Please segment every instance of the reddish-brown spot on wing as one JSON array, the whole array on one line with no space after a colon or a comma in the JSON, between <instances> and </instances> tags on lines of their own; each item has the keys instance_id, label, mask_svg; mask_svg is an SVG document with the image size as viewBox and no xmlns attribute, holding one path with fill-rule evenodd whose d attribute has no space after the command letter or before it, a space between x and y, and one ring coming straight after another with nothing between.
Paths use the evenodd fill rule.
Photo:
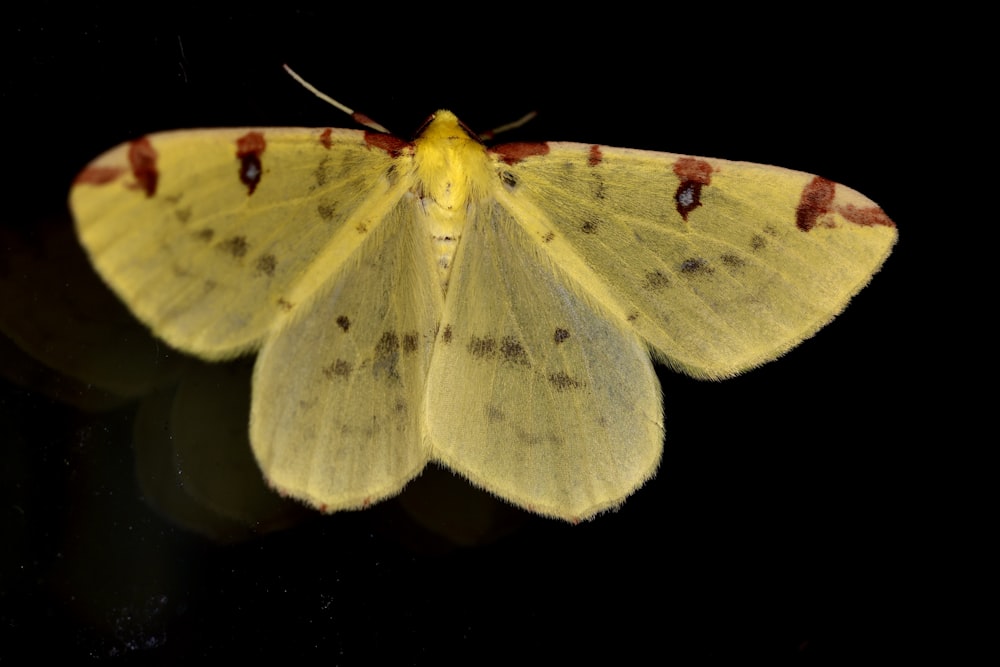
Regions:
<instances>
[{"instance_id":1,"label":"reddish-brown spot on wing","mask_svg":"<svg viewBox=\"0 0 1000 667\"><path fill-rule=\"evenodd\" d=\"M237 139L237 157L240 161L239 179L248 187L248 195L252 195L260 181L262 176L261 155L266 147L266 142L262 133L252 131Z\"/></svg>"},{"instance_id":2,"label":"reddish-brown spot on wing","mask_svg":"<svg viewBox=\"0 0 1000 667\"><path fill-rule=\"evenodd\" d=\"M796 225L800 230L808 232L815 226L820 216L829 212L835 195L835 183L816 175L803 190L796 212Z\"/></svg>"},{"instance_id":3,"label":"reddish-brown spot on wing","mask_svg":"<svg viewBox=\"0 0 1000 667\"><path fill-rule=\"evenodd\" d=\"M674 173L683 181L691 181L705 185L709 185L711 181L712 166L708 162L696 158L686 157L682 157L676 161L673 167Z\"/></svg>"},{"instance_id":4,"label":"reddish-brown spot on wing","mask_svg":"<svg viewBox=\"0 0 1000 667\"><path fill-rule=\"evenodd\" d=\"M677 160L673 167L673 171L680 181L674 196L678 213L686 221L689 213L701 205L700 198L703 186L710 185L713 168L708 162L695 158L685 157Z\"/></svg>"},{"instance_id":5,"label":"reddish-brown spot on wing","mask_svg":"<svg viewBox=\"0 0 1000 667\"><path fill-rule=\"evenodd\" d=\"M895 224L879 207L859 208L849 204L838 208L838 211L849 221L855 224L866 226L880 226L895 227Z\"/></svg>"},{"instance_id":6,"label":"reddish-brown spot on wing","mask_svg":"<svg viewBox=\"0 0 1000 667\"><path fill-rule=\"evenodd\" d=\"M103 185L114 180L124 173L125 169L120 167L101 167L93 166L86 168L78 174L74 180L74 185L80 184Z\"/></svg>"},{"instance_id":7,"label":"reddish-brown spot on wing","mask_svg":"<svg viewBox=\"0 0 1000 667\"><path fill-rule=\"evenodd\" d=\"M596 145L591 145L589 153L588 162L588 166L594 167L601 163L603 158L600 146Z\"/></svg>"},{"instance_id":8,"label":"reddish-brown spot on wing","mask_svg":"<svg viewBox=\"0 0 1000 667\"><path fill-rule=\"evenodd\" d=\"M382 133L365 131L365 141L368 146L386 151L393 158L398 157L409 147L412 145L411 143L390 135Z\"/></svg>"},{"instance_id":9,"label":"reddish-brown spot on wing","mask_svg":"<svg viewBox=\"0 0 1000 667\"><path fill-rule=\"evenodd\" d=\"M330 149L332 145L332 138L331 140L332 131L329 127L321 133L320 138L320 142L323 147L327 149Z\"/></svg>"},{"instance_id":10,"label":"reddish-brown spot on wing","mask_svg":"<svg viewBox=\"0 0 1000 667\"><path fill-rule=\"evenodd\" d=\"M511 165L521 161L529 157L547 155L550 149L547 143L515 142L497 146L490 148L490 152L496 153L506 164Z\"/></svg>"},{"instance_id":11,"label":"reddish-brown spot on wing","mask_svg":"<svg viewBox=\"0 0 1000 667\"><path fill-rule=\"evenodd\" d=\"M137 186L145 191L147 197L155 196L158 180L158 172L156 166L157 153L147 138L143 137L130 143L128 157L132 173L137 182Z\"/></svg>"}]
</instances>

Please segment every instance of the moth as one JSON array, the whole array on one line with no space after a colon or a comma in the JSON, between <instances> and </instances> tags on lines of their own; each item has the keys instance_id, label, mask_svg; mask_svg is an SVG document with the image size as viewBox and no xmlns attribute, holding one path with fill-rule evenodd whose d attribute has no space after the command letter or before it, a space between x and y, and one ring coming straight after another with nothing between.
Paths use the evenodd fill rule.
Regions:
<instances>
[{"instance_id":1,"label":"moth","mask_svg":"<svg viewBox=\"0 0 1000 667\"><path fill-rule=\"evenodd\" d=\"M249 431L255 457L272 487L325 511L360 508L396 494L431 461L438 461L503 499L542 515L578 522L618 505L656 472L664 441L662 399L652 360L697 378L724 379L775 359L831 321L880 268L897 239L895 225L877 205L856 191L817 176L778 167L580 143L509 143L488 147L449 111L437 111L410 142L355 114L369 129L246 128L181 130L148 135L109 150L78 174L69 197L79 237L98 272L141 321L170 345L212 361L257 351Z\"/></svg>"}]
</instances>

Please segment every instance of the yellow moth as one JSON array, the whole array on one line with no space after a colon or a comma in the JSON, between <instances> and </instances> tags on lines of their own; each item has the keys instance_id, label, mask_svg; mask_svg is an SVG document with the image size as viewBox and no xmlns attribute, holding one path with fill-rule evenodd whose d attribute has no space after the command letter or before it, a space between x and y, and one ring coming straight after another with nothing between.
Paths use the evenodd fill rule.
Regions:
<instances>
[{"instance_id":1,"label":"yellow moth","mask_svg":"<svg viewBox=\"0 0 1000 667\"><path fill-rule=\"evenodd\" d=\"M100 274L142 321L174 347L214 361L257 350L249 434L257 461L273 488L327 511L362 507L396 494L431 461L439 461L495 495L540 514L576 521L617 506L656 472L664 441L662 399L650 357L697 378L724 379L776 358L828 323L879 269L897 239L894 223L869 198L823 178L779 167L575 143L516 143L487 147L449 111L438 111L411 142L377 131L319 128L254 128L186 130L152 134L110 150L87 166L74 181L70 199L80 238Z\"/></svg>"}]
</instances>

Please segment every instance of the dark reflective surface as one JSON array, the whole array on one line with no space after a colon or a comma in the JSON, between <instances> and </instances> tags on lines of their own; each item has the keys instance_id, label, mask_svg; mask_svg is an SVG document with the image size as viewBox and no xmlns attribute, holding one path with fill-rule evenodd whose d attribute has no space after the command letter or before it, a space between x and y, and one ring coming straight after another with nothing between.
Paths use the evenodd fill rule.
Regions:
<instances>
[{"instance_id":1,"label":"dark reflective surface","mask_svg":"<svg viewBox=\"0 0 1000 667\"><path fill-rule=\"evenodd\" d=\"M0 551L0 658L122 659L138 664L173 664L205 658L315 659L326 664L425 664L577 659L608 650L625 665L650 656L686 662L727 658L842 660L883 644L885 619L901 599L903 549L921 501L911 501L913 411L898 407L924 362L895 344L913 335L916 314L907 297L914 245L926 223L913 203L912 149L894 125L911 92L875 44L867 61L829 52L808 66L778 46L763 50L713 46L728 65L720 68L698 42L611 51L592 32L575 39L520 32L524 22L470 29L469 41L448 44L416 30L413 16L391 22L284 8L266 19L234 12L162 19L137 14L124 32L117 16L36 17L5 28L12 72L3 100L13 114L3 228L0 417L3 532ZM323 516L273 496L259 480L244 434L250 360L214 367L171 351L137 326L91 273L76 244L64 202L73 174L100 151L144 132L195 125L350 125L288 79L279 66L286 60L319 87L405 135L436 107L450 107L470 126L486 129L537 108L544 113L515 138L588 141L772 163L822 174L872 196L899 224L902 241L882 272L835 323L778 362L726 383L700 383L659 368L665 397L667 445L659 474L620 509L577 527L539 518L495 501L444 470L431 469L399 497L365 511ZM374 56L383 48L393 51L390 69ZM445 62L423 60L430 46Z\"/></svg>"}]
</instances>

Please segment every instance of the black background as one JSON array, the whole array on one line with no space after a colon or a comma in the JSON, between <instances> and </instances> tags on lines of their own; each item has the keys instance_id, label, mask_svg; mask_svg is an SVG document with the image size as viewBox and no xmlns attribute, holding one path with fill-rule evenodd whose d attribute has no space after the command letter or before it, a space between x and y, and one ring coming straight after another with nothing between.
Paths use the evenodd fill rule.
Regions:
<instances>
[{"instance_id":1,"label":"black background","mask_svg":"<svg viewBox=\"0 0 1000 667\"><path fill-rule=\"evenodd\" d=\"M617 510L575 527L491 503L481 494L431 507L423 522L398 498L363 512L322 515L310 512L252 534L194 532L146 500L136 474L133 426L141 396L101 410L43 391L10 360L0 390L4 443L0 657L114 658L143 665L226 657L307 658L342 665L525 662L607 656L620 664L661 657L686 664L748 659L823 664L898 651L897 612L910 598L911 531L923 512L912 473L922 455L910 445L917 423L914 350L899 344L919 332L927 312L915 306L916 245L930 224L919 204L919 154L907 119L928 88L916 54L861 14L778 23L779 15L716 16L722 9L669 9L669 21L623 7L551 22L527 7L495 7L484 17L425 6L394 15L385 5L367 13L284 4L265 13L198 8L67 11L43 4L3 27L7 172L2 225L11 233L0 277L17 285L26 317L64 307L92 283L62 275L69 263L53 256L42 239L72 230L65 201L73 175L99 152L145 132L186 127L278 125L350 127L350 121L300 88L279 67L286 61L317 87L408 138L432 110L449 107L474 129L492 128L535 108L541 115L509 139L570 140L769 163L823 175L867 194L898 222L901 240L880 274L830 326L777 362L724 383L697 382L659 367L666 413L666 448L658 475ZM459 535L445 527L457 505L491 506L479 528ZM149 339L151 354L178 357Z\"/></svg>"}]
</instances>

